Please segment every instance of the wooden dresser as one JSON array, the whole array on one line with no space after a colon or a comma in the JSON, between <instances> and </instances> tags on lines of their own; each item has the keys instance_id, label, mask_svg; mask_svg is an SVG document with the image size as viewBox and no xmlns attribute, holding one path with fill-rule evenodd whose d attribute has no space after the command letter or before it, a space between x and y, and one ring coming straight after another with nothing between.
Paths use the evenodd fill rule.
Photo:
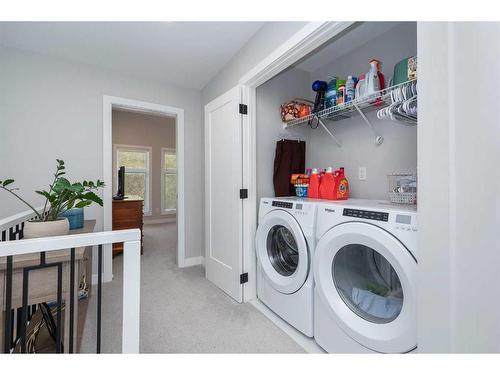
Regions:
<instances>
[{"instance_id":1,"label":"wooden dresser","mask_svg":"<svg viewBox=\"0 0 500 375\"><path fill-rule=\"evenodd\" d=\"M143 202L142 198L135 196L129 196L122 200L113 200L112 211L112 230L133 229L137 228L141 230L141 255L143 252ZM114 256L123 252L123 243L115 243L113 246L113 256Z\"/></svg>"}]
</instances>

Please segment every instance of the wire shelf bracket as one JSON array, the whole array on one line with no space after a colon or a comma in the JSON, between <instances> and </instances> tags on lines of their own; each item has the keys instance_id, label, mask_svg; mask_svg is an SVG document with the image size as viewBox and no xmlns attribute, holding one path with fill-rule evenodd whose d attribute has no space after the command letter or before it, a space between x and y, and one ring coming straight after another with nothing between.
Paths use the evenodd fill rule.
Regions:
<instances>
[{"instance_id":1,"label":"wire shelf bracket","mask_svg":"<svg viewBox=\"0 0 500 375\"><path fill-rule=\"evenodd\" d=\"M328 129L324 123L321 118L317 117L318 122L322 127L334 141L340 149L342 146L342 144L334 134Z\"/></svg>"},{"instance_id":2,"label":"wire shelf bracket","mask_svg":"<svg viewBox=\"0 0 500 375\"><path fill-rule=\"evenodd\" d=\"M353 103L354 108L355 108L362 118L367 126L368 126L373 133L374 133L375 137L374 143L378 146L382 144L384 140L383 136L382 136L378 133L373 125L366 116L356 103Z\"/></svg>"}]
</instances>

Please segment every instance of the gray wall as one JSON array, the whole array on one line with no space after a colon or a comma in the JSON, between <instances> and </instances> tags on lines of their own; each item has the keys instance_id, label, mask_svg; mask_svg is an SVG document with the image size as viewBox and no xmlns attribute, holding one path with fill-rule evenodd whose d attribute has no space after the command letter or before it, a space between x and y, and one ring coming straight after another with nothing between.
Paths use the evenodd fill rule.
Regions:
<instances>
[{"instance_id":1,"label":"gray wall","mask_svg":"<svg viewBox=\"0 0 500 375\"><path fill-rule=\"evenodd\" d=\"M384 143L378 147L374 143L374 135L359 116L355 116L351 119L327 123L330 130L339 138L343 145L340 149L321 127L311 131L307 164L308 167L345 167L350 186L350 196L354 198L381 199L387 199L387 174L395 172L416 171L417 161L417 128L405 126L400 123L389 121L382 121L376 118L376 111L368 112L367 116L377 130L384 138ZM329 76L334 74L340 78L345 78L351 74L357 76L368 71L368 61L372 58L379 58L382 62L382 71L385 76L387 83L392 76L394 64L406 57L417 54L416 23L408 23L394 28L362 46L339 58L314 72L310 76L310 82L318 79L327 80ZM358 179L358 167L367 167L367 180Z\"/></svg>"},{"instance_id":2,"label":"gray wall","mask_svg":"<svg viewBox=\"0 0 500 375\"><path fill-rule=\"evenodd\" d=\"M113 145L123 145L144 146L151 147L151 177L150 175L152 195L150 196L151 214L144 217L144 224L149 220L168 218L175 218L175 214L170 214L166 215L161 213L161 201L162 197L161 182L163 175L161 171L162 148L176 149L176 137L175 132L176 122L174 118L148 114L118 110L112 110L112 139ZM116 153L113 149L113 171L117 171L116 158ZM113 193L117 190L115 177L113 180Z\"/></svg>"},{"instance_id":3,"label":"gray wall","mask_svg":"<svg viewBox=\"0 0 500 375\"><path fill-rule=\"evenodd\" d=\"M102 141L103 95L111 95L184 108L185 112L186 224L186 257L201 256L203 232L202 212L203 208L203 183L201 105L199 92L176 87L170 87L124 75L111 71L73 62L8 48L0 47L0 161L0 176L7 176L15 178L22 194L36 205L42 201L33 191L47 186L54 168L56 157L66 160L69 177L74 180L103 178L102 159ZM0 218L25 210L24 206L2 192L0 198ZM97 219L97 230L103 229L103 209L94 205L86 210L87 217Z\"/></svg>"},{"instance_id":4,"label":"gray wall","mask_svg":"<svg viewBox=\"0 0 500 375\"><path fill-rule=\"evenodd\" d=\"M308 73L294 68L285 71L257 88L257 118L256 122L257 128L257 165L257 205L261 197L270 197L274 196L273 178L273 167L275 152L276 141L283 138L299 139L306 141L306 153L308 149L310 134L307 128L302 127L292 128L289 130L283 130L279 108L281 104L295 97L308 97L310 89L310 79Z\"/></svg>"}]
</instances>

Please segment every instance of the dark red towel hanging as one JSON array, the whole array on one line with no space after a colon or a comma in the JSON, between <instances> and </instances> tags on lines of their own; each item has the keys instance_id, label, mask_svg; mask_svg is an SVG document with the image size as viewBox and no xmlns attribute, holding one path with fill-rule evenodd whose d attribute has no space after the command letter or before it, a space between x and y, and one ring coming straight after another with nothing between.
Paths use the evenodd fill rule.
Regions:
<instances>
[{"instance_id":1,"label":"dark red towel hanging","mask_svg":"<svg viewBox=\"0 0 500 375\"><path fill-rule=\"evenodd\" d=\"M273 179L275 194L276 197L291 196L295 195L294 187L290 182L291 175L297 173L305 173L305 149L306 145L304 141L290 140L284 139L286 140L281 140L276 143L276 151L274 165L274 172Z\"/></svg>"}]
</instances>

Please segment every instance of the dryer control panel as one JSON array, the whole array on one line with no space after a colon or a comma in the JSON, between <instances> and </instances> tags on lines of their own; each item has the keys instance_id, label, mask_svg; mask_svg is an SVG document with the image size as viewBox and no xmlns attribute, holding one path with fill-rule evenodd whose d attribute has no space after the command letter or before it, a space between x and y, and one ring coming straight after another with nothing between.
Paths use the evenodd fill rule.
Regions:
<instances>
[{"instance_id":1,"label":"dryer control panel","mask_svg":"<svg viewBox=\"0 0 500 375\"><path fill-rule=\"evenodd\" d=\"M343 216L344 216L367 219L387 222L389 218L389 214L387 212L383 212L363 210L344 208L343 211Z\"/></svg>"}]
</instances>

